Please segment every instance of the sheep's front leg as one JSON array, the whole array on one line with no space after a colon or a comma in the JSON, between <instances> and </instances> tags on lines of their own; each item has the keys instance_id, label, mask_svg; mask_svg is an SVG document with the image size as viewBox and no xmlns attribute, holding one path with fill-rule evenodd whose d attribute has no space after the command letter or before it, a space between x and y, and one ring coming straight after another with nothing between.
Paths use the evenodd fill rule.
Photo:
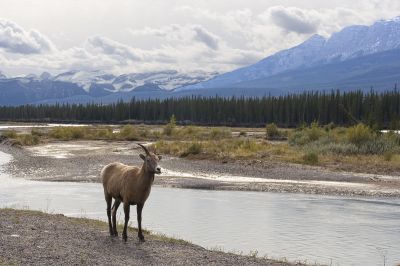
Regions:
<instances>
[{"instance_id":1,"label":"sheep's front leg","mask_svg":"<svg viewBox=\"0 0 400 266\"><path fill-rule=\"evenodd\" d=\"M127 229L129 220L130 206L128 202L124 202L124 208L125 218L125 222L123 232L123 240L126 241L127 241Z\"/></svg>"},{"instance_id":2,"label":"sheep's front leg","mask_svg":"<svg viewBox=\"0 0 400 266\"><path fill-rule=\"evenodd\" d=\"M137 213L138 229L138 236L140 240L144 242L145 241L142 231L141 223L142 219L142 214L143 204L137 204Z\"/></svg>"}]
</instances>

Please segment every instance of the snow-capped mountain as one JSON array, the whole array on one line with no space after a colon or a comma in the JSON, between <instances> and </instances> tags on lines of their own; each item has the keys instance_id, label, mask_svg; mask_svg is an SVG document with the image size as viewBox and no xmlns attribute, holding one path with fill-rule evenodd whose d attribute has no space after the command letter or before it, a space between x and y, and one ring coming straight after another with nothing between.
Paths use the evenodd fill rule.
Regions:
<instances>
[{"instance_id":1,"label":"snow-capped mountain","mask_svg":"<svg viewBox=\"0 0 400 266\"><path fill-rule=\"evenodd\" d=\"M242 82L265 78L287 71L319 65L344 61L355 58L394 49L400 48L400 17L388 20L380 20L370 26L363 26L357 25L347 27L328 38L327 39L319 35L314 35L301 44L292 48L281 51L264 59L253 65L220 75L208 81L189 86L178 88L178 91L194 89L213 88L221 88Z\"/></svg>"},{"instance_id":2,"label":"snow-capped mountain","mask_svg":"<svg viewBox=\"0 0 400 266\"><path fill-rule=\"evenodd\" d=\"M71 71L60 74L52 78L48 77L50 79L57 81L69 82L74 83L82 87L85 91L89 92L93 86L99 87L104 87L105 90L112 92L127 92L148 84L157 85L160 89L169 90L205 81L217 75L217 73L200 72L184 73L180 73L174 70L163 71L142 73L135 73L118 75L118 76L101 71Z\"/></svg>"},{"instance_id":3,"label":"snow-capped mountain","mask_svg":"<svg viewBox=\"0 0 400 266\"><path fill-rule=\"evenodd\" d=\"M169 92L178 87L196 83L210 79L217 74L204 72L180 73L173 70L144 73L135 73L119 75L115 75L101 71L70 71L53 76L49 73L45 72L39 76L31 74L21 77L13 77L9 78L0 73L0 105L14 105L30 103L35 103L60 102L64 101L73 102L112 102L121 99L129 100L133 97L141 98L158 97L169 94Z\"/></svg>"}]
</instances>

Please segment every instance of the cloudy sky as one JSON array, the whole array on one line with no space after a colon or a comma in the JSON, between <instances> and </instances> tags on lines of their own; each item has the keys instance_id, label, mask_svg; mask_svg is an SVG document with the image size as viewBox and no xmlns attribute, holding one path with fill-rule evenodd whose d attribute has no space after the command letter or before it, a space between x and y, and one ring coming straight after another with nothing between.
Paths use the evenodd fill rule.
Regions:
<instances>
[{"instance_id":1,"label":"cloudy sky","mask_svg":"<svg viewBox=\"0 0 400 266\"><path fill-rule=\"evenodd\" d=\"M181 71L194 71L198 70L223 72L253 63L277 51L297 45L315 33L327 36L346 26L356 24L371 25L375 20L392 18L399 15L400 0L333 0L329 1L313 0L287 0L283 1L263 0L79 0L0 0L0 71L10 75L18 75L48 71L54 74L73 69L92 70L98 69L116 73L174 69Z\"/></svg>"}]
</instances>

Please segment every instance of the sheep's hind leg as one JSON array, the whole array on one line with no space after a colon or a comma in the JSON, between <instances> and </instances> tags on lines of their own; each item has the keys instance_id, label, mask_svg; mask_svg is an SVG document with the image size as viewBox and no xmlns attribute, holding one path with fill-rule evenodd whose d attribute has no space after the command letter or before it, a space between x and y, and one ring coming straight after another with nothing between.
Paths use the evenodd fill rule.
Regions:
<instances>
[{"instance_id":1,"label":"sheep's hind leg","mask_svg":"<svg viewBox=\"0 0 400 266\"><path fill-rule=\"evenodd\" d=\"M140 241L144 242L145 241L142 231L141 220L142 222L142 214L143 204L137 204L137 213L138 229L138 236L140 240Z\"/></svg>"},{"instance_id":2,"label":"sheep's hind leg","mask_svg":"<svg viewBox=\"0 0 400 266\"><path fill-rule=\"evenodd\" d=\"M125 218L125 222L122 237L123 235L123 239L126 243L127 239L127 228L129 220L130 208L130 207L129 203L125 202L124 203L124 208Z\"/></svg>"},{"instance_id":3,"label":"sheep's hind leg","mask_svg":"<svg viewBox=\"0 0 400 266\"><path fill-rule=\"evenodd\" d=\"M118 236L117 227L116 218L116 214L119 206L121 202L120 200L116 199L115 199L112 209L112 226L113 236Z\"/></svg>"},{"instance_id":4,"label":"sheep's hind leg","mask_svg":"<svg viewBox=\"0 0 400 266\"><path fill-rule=\"evenodd\" d=\"M113 232L111 218L111 211L112 197L108 195L105 195L105 199L107 204L107 215L108 219L109 229L110 236L113 236Z\"/></svg>"}]
</instances>

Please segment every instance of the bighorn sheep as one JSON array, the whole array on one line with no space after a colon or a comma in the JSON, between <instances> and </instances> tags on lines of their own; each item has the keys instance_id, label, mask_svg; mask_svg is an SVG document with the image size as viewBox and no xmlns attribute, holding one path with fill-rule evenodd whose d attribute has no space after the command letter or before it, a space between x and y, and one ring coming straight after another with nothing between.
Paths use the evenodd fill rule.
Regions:
<instances>
[{"instance_id":1,"label":"bighorn sheep","mask_svg":"<svg viewBox=\"0 0 400 266\"><path fill-rule=\"evenodd\" d=\"M101 174L103 185L105 198L107 205L107 212L110 236L118 236L116 225L116 217L117 209L122 201L125 215L125 221L122 238L127 242L127 227L129 219L130 205L137 205L138 236L140 241L144 241L144 237L142 233L141 223L143 206L149 195L154 179L154 174L161 174L161 169L158 164L162 157L148 151L148 150L144 145L137 144L145 151L146 155L140 154L140 158L144 161L141 168L138 167L125 165L121 163L113 163L109 164L102 169ZM112 198L114 198L114 203L112 207L112 222L111 219L111 208Z\"/></svg>"}]
</instances>

